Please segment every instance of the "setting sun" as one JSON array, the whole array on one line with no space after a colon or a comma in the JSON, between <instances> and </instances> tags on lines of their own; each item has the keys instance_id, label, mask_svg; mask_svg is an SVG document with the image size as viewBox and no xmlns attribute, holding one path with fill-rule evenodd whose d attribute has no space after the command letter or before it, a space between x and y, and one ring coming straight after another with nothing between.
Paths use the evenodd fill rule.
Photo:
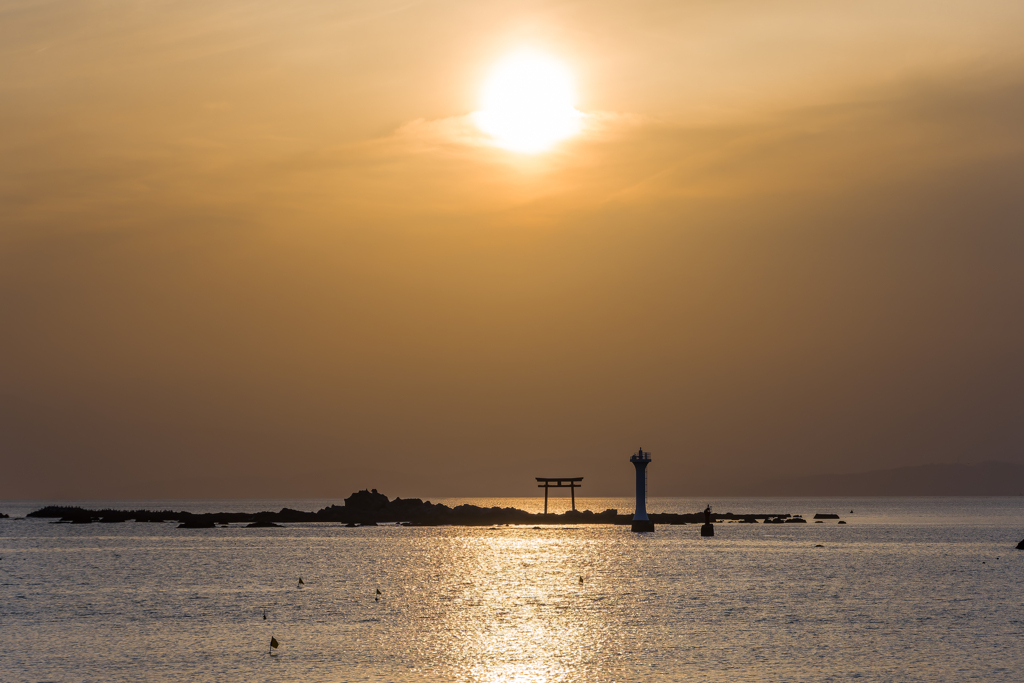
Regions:
<instances>
[{"instance_id":1,"label":"setting sun","mask_svg":"<svg viewBox=\"0 0 1024 683\"><path fill-rule=\"evenodd\" d=\"M474 121L481 130L494 138L498 146L517 152L534 153L548 149L557 142L579 132L583 114L574 108L575 90L571 73L563 64L547 56L531 52L521 52L507 58L495 66L482 89L481 110L474 113Z\"/></svg>"}]
</instances>

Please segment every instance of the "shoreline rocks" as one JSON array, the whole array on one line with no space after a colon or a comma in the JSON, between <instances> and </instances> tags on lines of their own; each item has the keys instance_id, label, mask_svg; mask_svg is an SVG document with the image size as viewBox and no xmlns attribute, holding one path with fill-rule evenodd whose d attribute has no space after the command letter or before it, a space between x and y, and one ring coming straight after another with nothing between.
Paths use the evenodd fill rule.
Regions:
<instances>
[{"instance_id":1,"label":"shoreline rocks","mask_svg":"<svg viewBox=\"0 0 1024 683\"><path fill-rule=\"evenodd\" d=\"M358 491L344 500L344 505L332 505L313 513L285 508L277 512L237 513L233 512L193 513L183 511L117 510L93 510L67 506L48 506L27 515L34 518L58 518L61 523L124 522L179 522L178 528L213 528L218 525L241 524L255 528L265 528L279 524L322 522L340 524L350 527L395 524L406 526L474 526L560 524L600 524L631 525L633 516L611 509L600 512L575 510L558 514L531 513L511 507L482 507L471 505L447 506L416 498L391 500L375 489ZM729 514L712 514L711 522L776 523L806 520L789 514ZM705 520L703 512L689 513L658 513L648 515L654 525L703 524Z\"/></svg>"}]
</instances>

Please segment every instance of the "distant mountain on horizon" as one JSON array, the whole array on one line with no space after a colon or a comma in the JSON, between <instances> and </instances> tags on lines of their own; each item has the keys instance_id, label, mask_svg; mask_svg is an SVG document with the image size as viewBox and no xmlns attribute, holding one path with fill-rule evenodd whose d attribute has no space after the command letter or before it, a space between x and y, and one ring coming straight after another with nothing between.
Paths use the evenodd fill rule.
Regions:
<instances>
[{"instance_id":1,"label":"distant mountain on horizon","mask_svg":"<svg viewBox=\"0 0 1024 683\"><path fill-rule=\"evenodd\" d=\"M746 495L795 496L830 496L843 497L868 496L1024 496L1024 464L994 461L976 464L933 464L867 471L858 473L826 474L782 478L752 483L744 487Z\"/></svg>"}]
</instances>

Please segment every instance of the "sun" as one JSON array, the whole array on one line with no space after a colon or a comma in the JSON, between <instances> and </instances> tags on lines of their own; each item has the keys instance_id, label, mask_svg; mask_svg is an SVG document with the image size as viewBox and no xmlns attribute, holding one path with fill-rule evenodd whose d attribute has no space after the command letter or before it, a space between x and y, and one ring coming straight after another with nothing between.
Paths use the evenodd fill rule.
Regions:
<instances>
[{"instance_id":1,"label":"sun","mask_svg":"<svg viewBox=\"0 0 1024 683\"><path fill-rule=\"evenodd\" d=\"M473 119L479 129L492 137L497 145L509 150L525 153L536 153L549 149L556 143L579 132L582 124L583 114L575 109L575 88L571 72L561 62L540 53L524 51L510 55L495 66L484 84L481 94L481 110L473 113Z\"/></svg>"}]
</instances>

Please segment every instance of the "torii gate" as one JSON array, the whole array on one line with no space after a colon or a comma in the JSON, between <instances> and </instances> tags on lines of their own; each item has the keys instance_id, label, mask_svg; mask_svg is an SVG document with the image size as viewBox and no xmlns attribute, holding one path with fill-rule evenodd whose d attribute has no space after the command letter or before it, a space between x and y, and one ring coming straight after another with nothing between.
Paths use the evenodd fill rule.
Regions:
<instances>
[{"instance_id":1,"label":"torii gate","mask_svg":"<svg viewBox=\"0 0 1024 683\"><path fill-rule=\"evenodd\" d=\"M578 482L582 481L584 477L562 478L545 478L537 477L536 480L543 483L538 484L538 488L543 487L545 490L544 515L548 513L548 487L561 488L567 487L571 489L572 505L572 510L576 512L575 503L575 488L582 486Z\"/></svg>"}]
</instances>

